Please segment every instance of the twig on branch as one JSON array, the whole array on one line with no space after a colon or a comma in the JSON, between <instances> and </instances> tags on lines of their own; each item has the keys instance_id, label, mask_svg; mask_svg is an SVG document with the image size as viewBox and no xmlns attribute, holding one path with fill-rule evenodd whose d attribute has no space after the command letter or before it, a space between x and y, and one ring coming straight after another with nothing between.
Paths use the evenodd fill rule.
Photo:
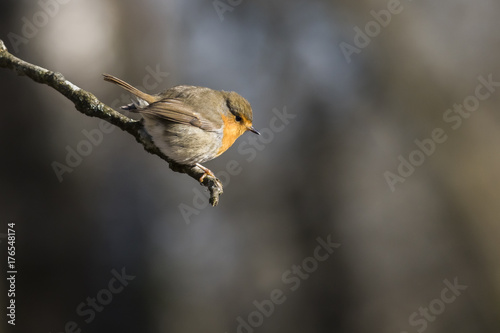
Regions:
<instances>
[{"instance_id":1,"label":"twig on branch","mask_svg":"<svg viewBox=\"0 0 500 333\"><path fill-rule=\"evenodd\" d=\"M87 116L100 118L116 126L134 136L147 152L158 156L167 162L173 171L187 174L198 181L205 172L196 166L180 165L166 156L156 147L151 138L144 129L141 121L133 120L114 110L101 102L92 94L78 87L69 81L65 79L61 73L53 72L43 68L24 61L16 57L9 53L2 40L0 40L0 67L11 69L18 73L18 75L25 75L37 82L49 85L74 103L76 109ZM213 176L207 175L203 180L202 185L207 187L210 192L210 204L215 207L219 201L219 197L223 192L223 187L221 182Z\"/></svg>"}]
</instances>

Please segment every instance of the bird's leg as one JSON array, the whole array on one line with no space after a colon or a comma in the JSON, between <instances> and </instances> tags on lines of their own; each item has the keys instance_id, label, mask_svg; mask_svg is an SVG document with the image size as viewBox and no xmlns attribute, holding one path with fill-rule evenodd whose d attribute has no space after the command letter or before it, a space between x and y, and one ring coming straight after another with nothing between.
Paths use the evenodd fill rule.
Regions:
<instances>
[{"instance_id":1,"label":"bird's leg","mask_svg":"<svg viewBox=\"0 0 500 333\"><path fill-rule=\"evenodd\" d=\"M213 176L215 178L216 178L215 174L212 171L198 163L194 164L204 171L204 174L199 178L200 183L203 183L204 178L208 175Z\"/></svg>"}]
</instances>

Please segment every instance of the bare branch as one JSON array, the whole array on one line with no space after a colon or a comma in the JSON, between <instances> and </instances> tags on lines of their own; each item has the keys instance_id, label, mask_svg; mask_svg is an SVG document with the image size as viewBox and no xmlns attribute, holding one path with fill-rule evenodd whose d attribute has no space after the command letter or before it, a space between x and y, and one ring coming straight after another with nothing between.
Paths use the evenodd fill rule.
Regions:
<instances>
[{"instance_id":1,"label":"bare branch","mask_svg":"<svg viewBox=\"0 0 500 333\"><path fill-rule=\"evenodd\" d=\"M147 152L158 156L167 162L173 171L187 174L198 181L205 172L198 167L182 165L177 163L166 156L156 147L151 138L144 129L142 122L131 119L116 111L101 102L92 94L78 87L64 78L61 73L53 72L43 68L24 61L16 57L9 53L2 40L0 40L0 67L6 68L16 71L20 76L24 75L37 82L48 85L56 90L73 102L77 110L86 115L92 117L96 117L105 120L134 136ZM223 187L221 182L213 176L207 175L203 180L202 185L207 187L210 192L210 204L215 207L219 201L219 197L223 192Z\"/></svg>"}]
</instances>

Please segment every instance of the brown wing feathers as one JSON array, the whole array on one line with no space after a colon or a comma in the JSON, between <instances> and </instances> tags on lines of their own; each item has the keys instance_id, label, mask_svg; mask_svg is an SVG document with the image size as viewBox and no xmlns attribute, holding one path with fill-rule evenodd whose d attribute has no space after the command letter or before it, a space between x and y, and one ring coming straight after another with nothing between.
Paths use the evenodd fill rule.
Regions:
<instances>
[{"instance_id":1,"label":"brown wing feathers","mask_svg":"<svg viewBox=\"0 0 500 333\"><path fill-rule=\"evenodd\" d=\"M118 85L129 92L148 103L149 105L142 107L134 107L132 111L159 118L176 123L195 126L207 131L212 131L219 130L221 127L203 117L191 106L176 98L162 98L158 95L153 96L143 92L120 79L109 74L103 74L104 80ZM124 108L129 110L131 108Z\"/></svg>"},{"instance_id":2,"label":"brown wing feathers","mask_svg":"<svg viewBox=\"0 0 500 333\"><path fill-rule=\"evenodd\" d=\"M104 80L116 84L149 104L148 106L141 108L134 108L133 111L167 120L177 123L195 126L207 131L212 131L220 129L216 125L204 118L190 106L180 100L173 98L163 98L147 94L132 86L126 82L116 77L109 74L103 74Z\"/></svg>"},{"instance_id":3,"label":"brown wing feathers","mask_svg":"<svg viewBox=\"0 0 500 333\"><path fill-rule=\"evenodd\" d=\"M213 131L219 129L209 121L205 119L190 106L177 99L164 99L151 104L147 107L138 111L141 113L150 115L170 121L182 124L195 126L207 131Z\"/></svg>"}]
</instances>

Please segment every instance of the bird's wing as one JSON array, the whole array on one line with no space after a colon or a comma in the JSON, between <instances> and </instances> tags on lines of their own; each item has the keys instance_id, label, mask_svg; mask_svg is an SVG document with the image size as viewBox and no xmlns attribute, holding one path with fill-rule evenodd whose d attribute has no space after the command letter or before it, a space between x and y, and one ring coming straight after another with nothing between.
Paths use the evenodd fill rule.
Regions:
<instances>
[{"instance_id":1,"label":"bird's wing","mask_svg":"<svg viewBox=\"0 0 500 333\"><path fill-rule=\"evenodd\" d=\"M222 124L218 121L211 120L203 116L191 106L175 98L167 98L150 104L146 107L137 110L139 113L156 117L169 121L181 124L190 125L197 127L206 131L215 131L220 130Z\"/></svg>"}]
</instances>

